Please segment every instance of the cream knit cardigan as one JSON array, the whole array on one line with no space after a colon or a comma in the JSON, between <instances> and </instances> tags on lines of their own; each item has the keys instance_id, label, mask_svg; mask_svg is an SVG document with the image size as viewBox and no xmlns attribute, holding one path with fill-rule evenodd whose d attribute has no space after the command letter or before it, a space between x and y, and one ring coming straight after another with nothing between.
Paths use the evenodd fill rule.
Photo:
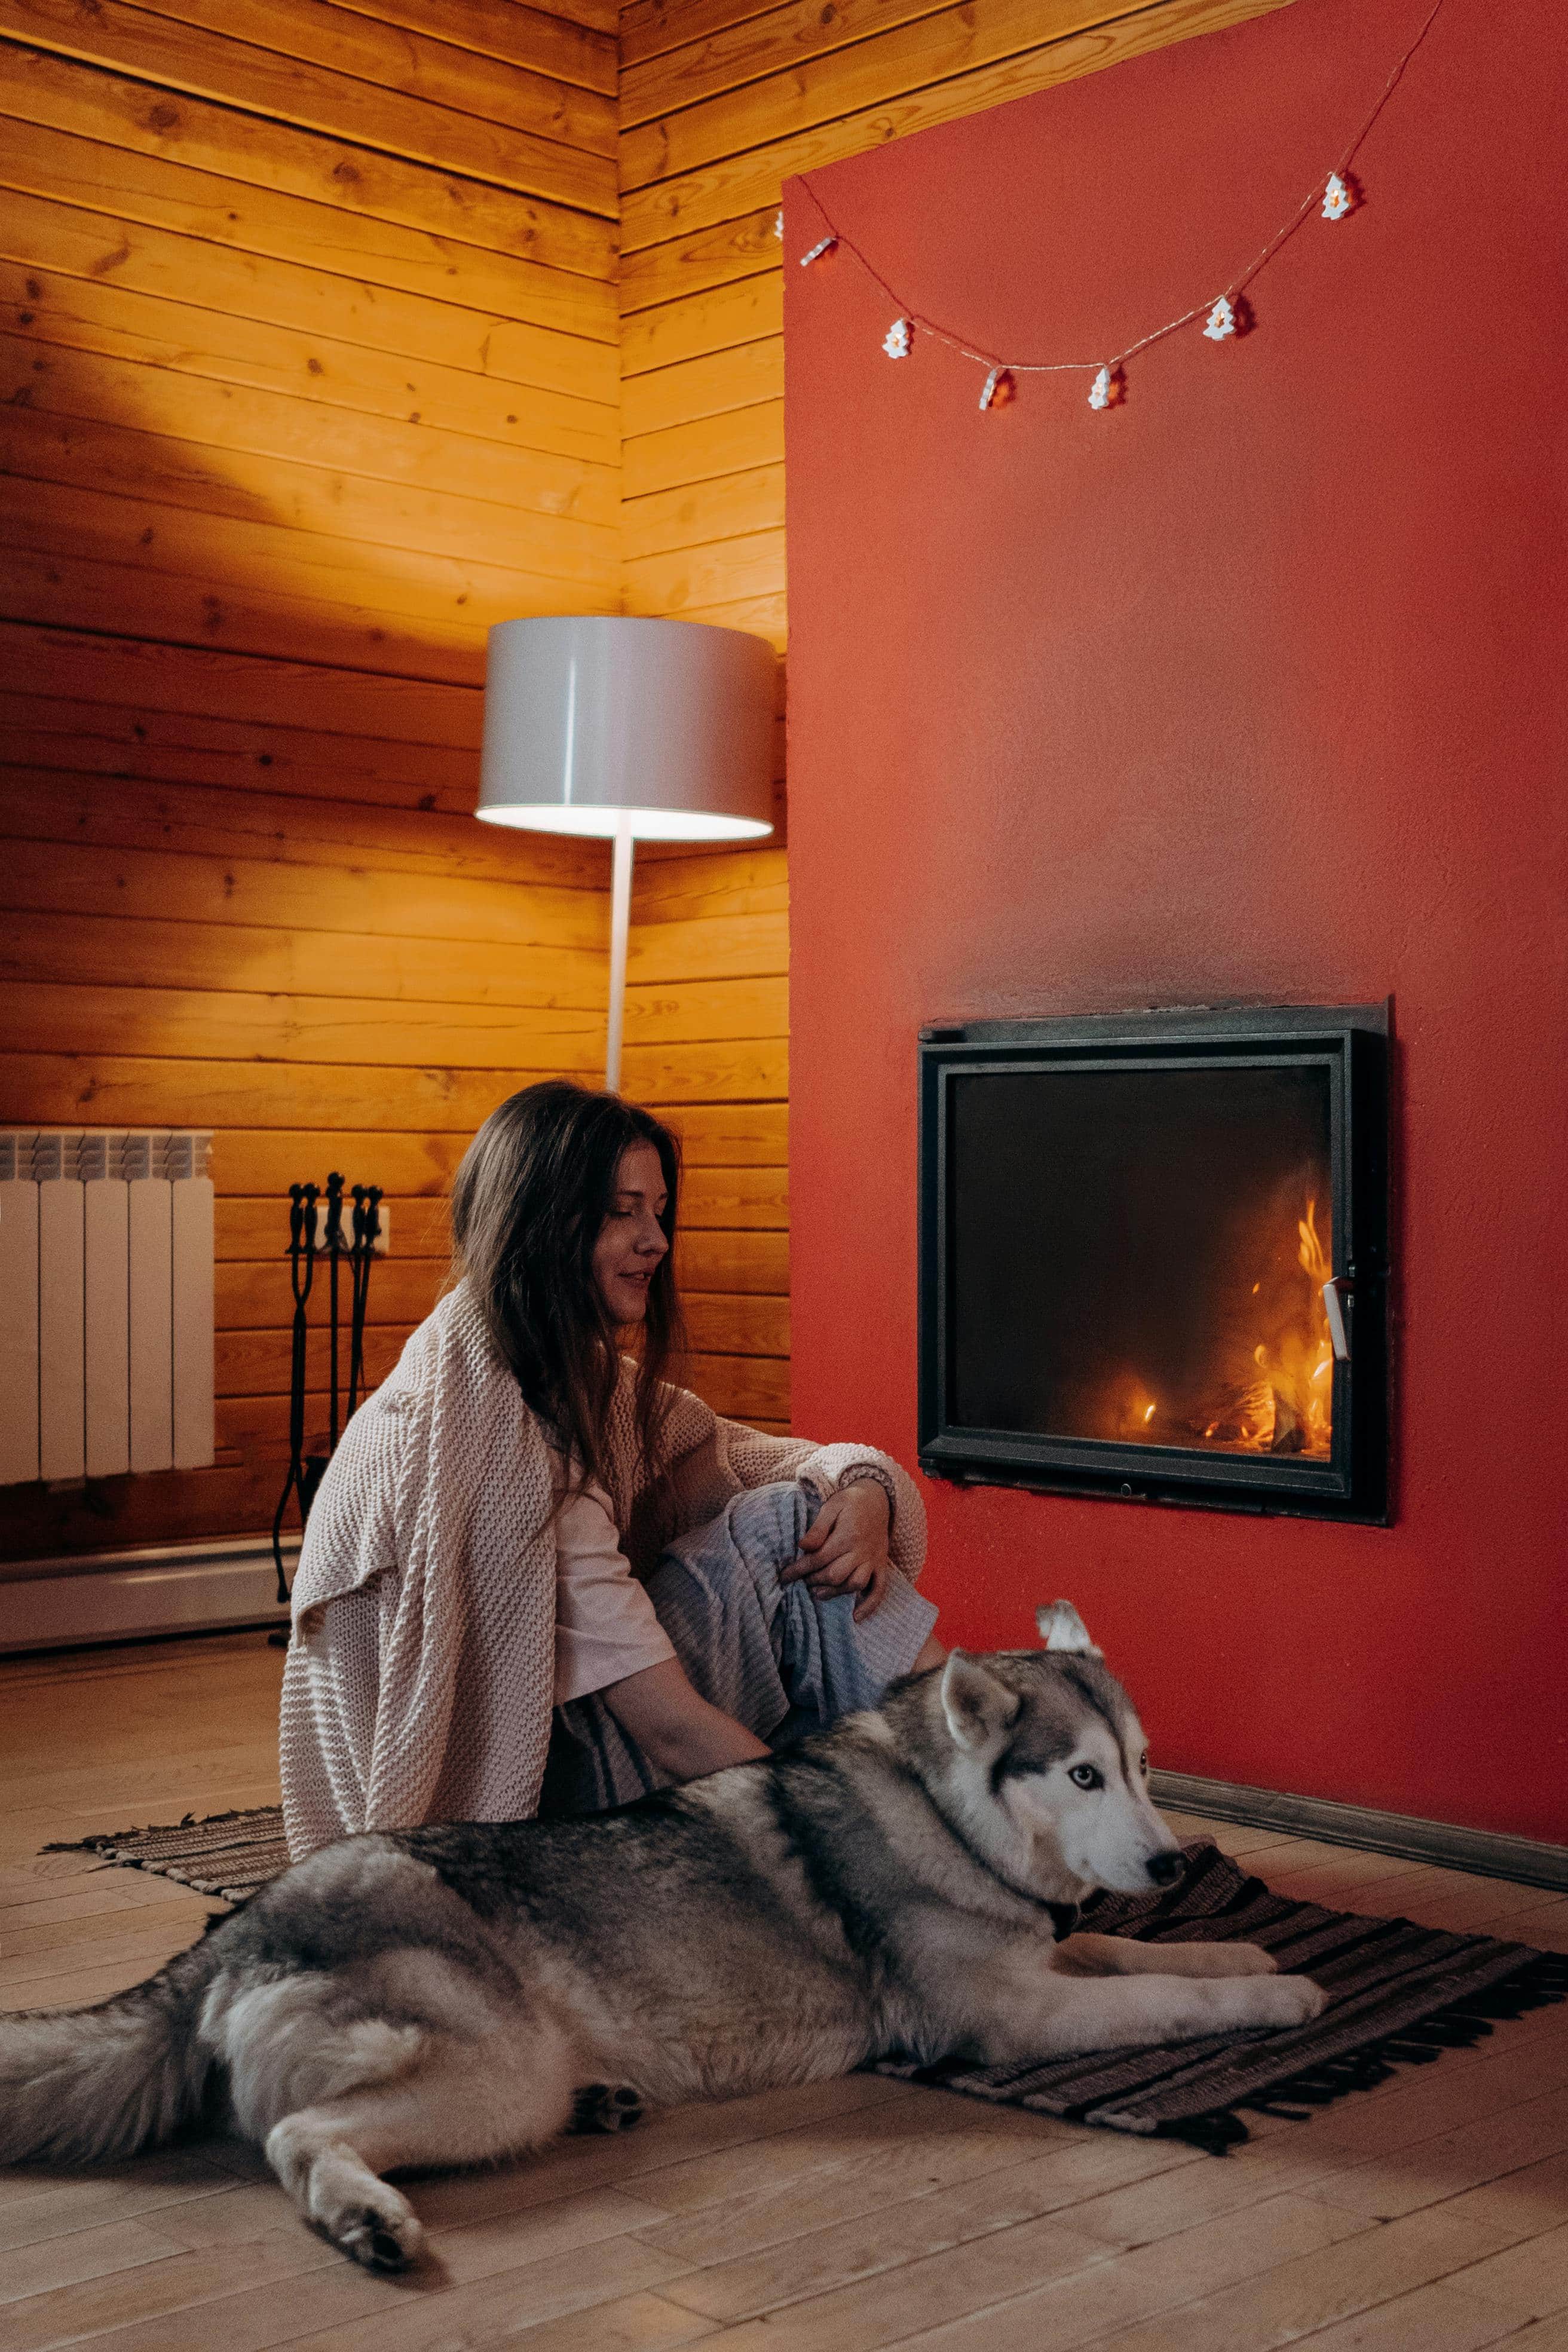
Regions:
<instances>
[{"instance_id":1,"label":"cream knit cardigan","mask_svg":"<svg viewBox=\"0 0 1568 2352\"><path fill-rule=\"evenodd\" d=\"M412 1335L393 1374L353 1417L327 1470L311 1511L292 1593L293 1629L283 1680L280 1756L285 1825L294 1859L349 1832L441 1820L500 1820L530 1817L537 1804L552 1725L555 1603L554 1462L543 1433L492 1343L468 1285L459 1284ZM892 1459L870 1448L770 1437L719 1417L691 1392L675 1390L661 1449L668 1477L658 1494L636 1445L632 1368L628 1364L612 1412L613 1505L633 1570L647 1574L664 1543L716 1517L738 1491L780 1479L805 1478L825 1495L853 1477L876 1476L890 1495L894 1563L912 1578L923 1563L926 1526L918 1489Z\"/></svg>"}]
</instances>

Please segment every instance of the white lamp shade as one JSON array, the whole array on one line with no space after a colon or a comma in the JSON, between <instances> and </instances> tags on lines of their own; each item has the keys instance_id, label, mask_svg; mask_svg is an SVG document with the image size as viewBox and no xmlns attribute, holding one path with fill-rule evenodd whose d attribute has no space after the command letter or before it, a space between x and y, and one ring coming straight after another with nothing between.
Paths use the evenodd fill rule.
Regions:
<instances>
[{"instance_id":1,"label":"white lamp shade","mask_svg":"<svg viewBox=\"0 0 1568 2352\"><path fill-rule=\"evenodd\" d=\"M743 839L771 833L774 656L768 643L744 633L701 624L615 616L553 616L505 622L489 630L479 815L489 821L536 830L655 839Z\"/></svg>"}]
</instances>

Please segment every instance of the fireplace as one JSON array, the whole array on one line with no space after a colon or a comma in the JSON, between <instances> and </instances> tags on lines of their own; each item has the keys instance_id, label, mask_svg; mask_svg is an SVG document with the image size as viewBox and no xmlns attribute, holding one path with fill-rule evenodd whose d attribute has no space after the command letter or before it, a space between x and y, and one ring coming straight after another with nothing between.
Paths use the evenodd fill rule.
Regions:
<instances>
[{"instance_id":1,"label":"fireplace","mask_svg":"<svg viewBox=\"0 0 1568 2352\"><path fill-rule=\"evenodd\" d=\"M1180 1012L933 1027L921 1033L921 1465L934 1476L1134 1500L1387 1523L1386 1006Z\"/></svg>"}]
</instances>

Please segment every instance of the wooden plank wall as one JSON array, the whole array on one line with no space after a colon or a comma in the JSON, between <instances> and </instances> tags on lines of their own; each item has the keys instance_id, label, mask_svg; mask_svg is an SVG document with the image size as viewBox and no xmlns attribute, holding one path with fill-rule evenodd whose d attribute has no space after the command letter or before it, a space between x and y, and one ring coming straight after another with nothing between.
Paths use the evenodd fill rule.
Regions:
<instances>
[{"instance_id":1,"label":"wooden plank wall","mask_svg":"<svg viewBox=\"0 0 1568 2352\"><path fill-rule=\"evenodd\" d=\"M8 616L477 684L489 622L583 600L614 610L618 595L614 37L512 0L390 0L370 11L322 0L0 0L0 460L8 475L0 607Z\"/></svg>"},{"instance_id":2,"label":"wooden plank wall","mask_svg":"<svg viewBox=\"0 0 1568 2352\"><path fill-rule=\"evenodd\" d=\"M11 1121L210 1125L217 1131L219 1465L211 1472L5 1493L0 1520L4 1557L247 1531L268 1523L281 1477L289 1364L281 1189L334 1166L389 1191L395 1250L372 1282L372 1378L433 1301L444 1270L441 1191L467 1137L498 1098L533 1075L602 1067L606 914L603 847L498 833L472 823L485 628L521 612L616 609L619 594L615 25L597 0L0 0L0 1117ZM311 1423L325 1419L317 1350Z\"/></svg>"},{"instance_id":3,"label":"wooden plank wall","mask_svg":"<svg viewBox=\"0 0 1568 2352\"><path fill-rule=\"evenodd\" d=\"M0 773L0 1116L70 1125L210 1125L217 1192L218 1465L211 1471L95 1482L84 1489L7 1488L0 1516L0 1558L250 1531L269 1521L285 1462L289 1372L286 1186L336 1168L388 1192L395 1253L373 1274L369 1371L378 1380L437 1294L445 1268L444 1186L473 1128L512 1087L563 1066L593 1075L602 1048L606 922L601 856L589 846L495 831L469 816L480 705L477 689L0 623L0 670L37 688L27 724L8 730ZM325 1424L325 1346L312 1351L312 1431Z\"/></svg>"},{"instance_id":4,"label":"wooden plank wall","mask_svg":"<svg viewBox=\"0 0 1568 2352\"><path fill-rule=\"evenodd\" d=\"M780 249L773 229L783 178L837 156L1280 3L1277 0L0 0L0 828L5 836L0 1118L211 1124L219 1133L221 1466L207 1474L6 1496L0 1557L251 1529L265 1518L280 1467L287 1297L275 1249L278 1188L333 1164L389 1187L396 1249L374 1278L373 1375L436 1295L444 1234L437 1200L465 1137L501 1093L544 1069L597 1070L603 1016L603 852L489 834L470 824L484 630L500 616L584 608L716 620L784 642ZM635 905L626 1087L681 1126L691 1169L685 1255L696 1383L721 1408L777 1427L787 1421L786 860L773 848L643 859Z\"/></svg>"},{"instance_id":5,"label":"wooden plank wall","mask_svg":"<svg viewBox=\"0 0 1568 2352\"><path fill-rule=\"evenodd\" d=\"M624 600L627 612L713 621L785 642L782 255L775 226L784 180L881 142L1279 5L1269 0L627 0L620 14ZM769 1220L730 1236L735 1257L768 1286L750 1309L731 1306L736 1388L787 1412L787 1339L781 1297L787 1237L785 857L782 850L660 862L637 891L633 1037L658 1021L667 1054L660 1078L672 1094L696 1087L729 1106L735 1177Z\"/></svg>"},{"instance_id":6,"label":"wooden plank wall","mask_svg":"<svg viewBox=\"0 0 1568 2352\"><path fill-rule=\"evenodd\" d=\"M685 1377L720 1411L769 1430L788 1427L787 1041L787 896L783 849L770 847L748 853L645 856L636 879L628 971L625 1087L633 1098L655 1104L681 1135L688 1170L679 1265L693 1353Z\"/></svg>"}]
</instances>

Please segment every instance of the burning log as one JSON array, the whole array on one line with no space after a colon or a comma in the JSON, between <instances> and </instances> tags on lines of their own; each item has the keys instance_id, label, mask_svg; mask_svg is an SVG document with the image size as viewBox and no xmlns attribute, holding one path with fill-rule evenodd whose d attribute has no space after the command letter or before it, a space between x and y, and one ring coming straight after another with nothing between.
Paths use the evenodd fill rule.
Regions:
<instances>
[{"instance_id":1,"label":"burning log","mask_svg":"<svg viewBox=\"0 0 1568 2352\"><path fill-rule=\"evenodd\" d=\"M1277 1455L1297 1454L1306 1450L1309 1443L1308 1435L1290 1402L1276 1390L1273 1393L1274 1423L1268 1451Z\"/></svg>"},{"instance_id":2,"label":"burning log","mask_svg":"<svg viewBox=\"0 0 1568 2352\"><path fill-rule=\"evenodd\" d=\"M1100 1433L1125 1441L1208 1447L1251 1454L1328 1459L1331 1447L1333 1351L1321 1288L1331 1271L1329 1253L1317 1225L1317 1200L1310 1192L1300 1217L1278 1234L1265 1270L1254 1280L1226 1338L1217 1346L1210 1377L1193 1391L1156 1399L1140 1373L1124 1368L1098 1400Z\"/></svg>"}]
</instances>

